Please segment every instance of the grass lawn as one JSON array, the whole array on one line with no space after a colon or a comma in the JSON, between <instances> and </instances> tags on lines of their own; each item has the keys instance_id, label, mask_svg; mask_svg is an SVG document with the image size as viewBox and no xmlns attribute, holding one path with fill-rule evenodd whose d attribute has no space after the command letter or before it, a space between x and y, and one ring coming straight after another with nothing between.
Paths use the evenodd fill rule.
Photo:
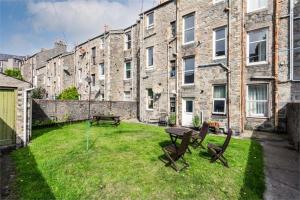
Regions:
<instances>
[{"instance_id":1,"label":"grass lawn","mask_svg":"<svg viewBox=\"0 0 300 200\"><path fill-rule=\"evenodd\" d=\"M185 157L190 164L189 168L179 173L169 167L165 167L163 162L158 159L162 154L161 146L170 141L169 136L164 132L164 128L153 126L124 122L117 128L109 126L94 126L88 130L86 123L81 123L57 127L34 130L32 141L28 147L16 150L11 155L16 165L17 177L13 186L17 195L22 199L130 199L217 199L262 199L265 186L264 182L262 148L259 144L251 140L232 139L230 144L225 154L229 162L230 168L226 168L219 162L211 164L206 150L200 148L196 149L191 148L192 154L187 153ZM209 142L222 144L225 138L218 136L210 135L206 138L205 145ZM87 129L90 137L90 149L86 151L86 133Z\"/></svg>"}]
</instances>

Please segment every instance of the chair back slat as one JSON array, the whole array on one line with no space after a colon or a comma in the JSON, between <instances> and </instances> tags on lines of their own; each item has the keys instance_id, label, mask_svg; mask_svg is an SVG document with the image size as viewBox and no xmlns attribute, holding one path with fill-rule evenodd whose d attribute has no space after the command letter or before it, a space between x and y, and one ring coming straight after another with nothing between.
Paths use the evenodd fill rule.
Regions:
<instances>
[{"instance_id":1,"label":"chair back slat","mask_svg":"<svg viewBox=\"0 0 300 200\"><path fill-rule=\"evenodd\" d=\"M222 152L226 152L225 151L228 146L231 139L232 134L232 130L230 128L229 130L226 137L225 141L222 147Z\"/></svg>"},{"instance_id":2,"label":"chair back slat","mask_svg":"<svg viewBox=\"0 0 300 200\"><path fill-rule=\"evenodd\" d=\"M180 156L184 154L185 154L186 151L190 142L191 137L192 133L192 131L190 131L186 132L183 136L182 141L179 147L177 152L178 154L178 156Z\"/></svg>"},{"instance_id":3,"label":"chair back slat","mask_svg":"<svg viewBox=\"0 0 300 200\"><path fill-rule=\"evenodd\" d=\"M209 126L210 125L206 122L204 122L201 129L199 133L200 138L203 140L204 140L208 132Z\"/></svg>"}]
</instances>

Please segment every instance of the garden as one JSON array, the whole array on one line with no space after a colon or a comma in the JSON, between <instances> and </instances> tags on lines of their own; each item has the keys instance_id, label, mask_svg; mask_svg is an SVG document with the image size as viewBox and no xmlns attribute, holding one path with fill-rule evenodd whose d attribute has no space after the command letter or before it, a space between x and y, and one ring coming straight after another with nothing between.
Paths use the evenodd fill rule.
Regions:
<instances>
[{"instance_id":1,"label":"garden","mask_svg":"<svg viewBox=\"0 0 300 200\"><path fill-rule=\"evenodd\" d=\"M254 140L232 138L225 154L229 164L229 168L224 167L220 162L210 163L210 157L206 149L198 148L190 148L191 152L185 154L185 158L189 163L189 167L179 173L164 164L160 159L164 154L161 148L170 143L170 139L164 128L156 126L137 123L122 122L119 126L115 127L108 124L101 124L90 127L85 122L35 129L31 142L27 147L16 150L11 154L16 170L16 177L11 188L17 196L23 199L252 199L262 199L265 188L263 166L262 147ZM204 147L209 143L223 144L225 137L209 134L204 141Z\"/></svg>"}]
</instances>

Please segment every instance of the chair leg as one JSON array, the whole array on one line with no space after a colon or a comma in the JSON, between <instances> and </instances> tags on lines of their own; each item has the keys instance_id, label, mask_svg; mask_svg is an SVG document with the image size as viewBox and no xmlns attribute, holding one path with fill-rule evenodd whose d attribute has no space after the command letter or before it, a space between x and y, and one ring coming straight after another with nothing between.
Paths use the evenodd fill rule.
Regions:
<instances>
[{"instance_id":1,"label":"chair leg","mask_svg":"<svg viewBox=\"0 0 300 200\"><path fill-rule=\"evenodd\" d=\"M169 161L170 164L166 164L166 165L170 165L178 172L179 172L179 168L177 166L175 162L170 155L164 148L163 150L164 152L167 157L168 157Z\"/></svg>"},{"instance_id":2,"label":"chair leg","mask_svg":"<svg viewBox=\"0 0 300 200\"><path fill-rule=\"evenodd\" d=\"M223 164L225 167L229 167L228 163L226 159L222 154L219 159Z\"/></svg>"}]
</instances>

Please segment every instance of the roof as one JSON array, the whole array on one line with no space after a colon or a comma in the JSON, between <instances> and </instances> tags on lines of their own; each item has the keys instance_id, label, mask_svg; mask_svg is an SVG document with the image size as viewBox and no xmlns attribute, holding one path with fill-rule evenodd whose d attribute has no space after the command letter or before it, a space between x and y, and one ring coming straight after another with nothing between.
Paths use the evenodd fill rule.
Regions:
<instances>
[{"instance_id":1,"label":"roof","mask_svg":"<svg viewBox=\"0 0 300 200\"><path fill-rule=\"evenodd\" d=\"M94 37L83 42L75 46L75 48L76 48L85 44L88 43L88 42L104 36L104 35L108 35L113 33L117 33L124 32L125 29L118 29L114 30L110 30L103 33Z\"/></svg>"},{"instance_id":2,"label":"roof","mask_svg":"<svg viewBox=\"0 0 300 200\"><path fill-rule=\"evenodd\" d=\"M26 58L26 56L22 56L7 54L0 54L0 60L7 61L9 59L13 59L11 58L21 60Z\"/></svg>"},{"instance_id":3,"label":"roof","mask_svg":"<svg viewBox=\"0 0 300 200\"><path fill-rule=\"evenodd\" d=\"M61 56L62 57L68 56L69 55L74 54L73 50L72 52L67 52L59 54L50 58L46 60L47 62L53 59ZM42 67L43 67L43 66L42 65Z\"/></svg>"},{"instance_id":4,"label":"roof","mask_svg":"<svg viewBox=\"0 0 300 200\"><path fill-rule=\"evenodd\" d=\"M19 83L28 84L26 85L31 86L31 83L23 80L20 80L16 78L9 76L1 72L0 71L0 76L4 76L7 79L12 79L17 82ZM2 77L0 80L0 88L1 86L4 87L2 86L7 87L17 87L15 86L20 87L17 85L14 84L16 83L10 83L12 84L7 83L10 81L2 80ZM4 82L1 82L2 81Z\"/></svg>"},{"instance_id":5,"label":"roof","mask_svg":"<svg viewBox=\"0 0 300 200\"><path fill-rule=\"evenodd\" d=\"M157 5L157 6L151 8L141 13L140 12L140 16L144 14L148 13L156 9L168 4L174 1L175 0L170 0L166 1Z\"/></svg>"}]
</instances>

